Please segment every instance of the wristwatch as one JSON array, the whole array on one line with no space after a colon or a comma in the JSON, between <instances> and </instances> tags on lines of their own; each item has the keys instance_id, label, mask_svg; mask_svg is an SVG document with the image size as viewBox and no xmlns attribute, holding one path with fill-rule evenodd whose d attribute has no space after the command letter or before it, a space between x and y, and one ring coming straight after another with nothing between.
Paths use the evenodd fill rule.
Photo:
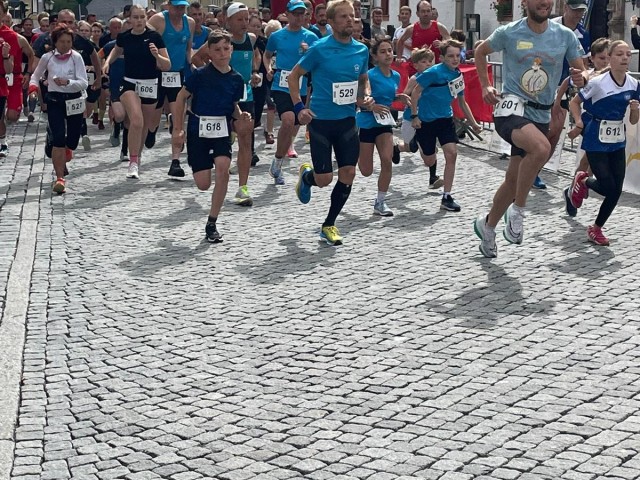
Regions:
<instances>
[{"instance_id":1,"label":"wristwatch","mask_svg":"<svg viewBox=\"0 0 640 480\"><path fill-rule=\"evenodd\" d=\"M411 114L410 117L412 120L419 117L418 116L417 114L416 114Z\"/></svg>"}]
</instances>

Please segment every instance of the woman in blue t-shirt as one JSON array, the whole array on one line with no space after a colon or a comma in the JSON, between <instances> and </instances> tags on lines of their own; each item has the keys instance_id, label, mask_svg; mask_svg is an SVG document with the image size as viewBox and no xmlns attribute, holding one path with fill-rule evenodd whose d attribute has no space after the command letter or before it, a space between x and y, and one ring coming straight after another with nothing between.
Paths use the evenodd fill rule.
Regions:
<instances>
[{"instance_id":1,"label":"woman in blue t-shirt","mask_svg":"<svg viewBox=\"0 0 640 480\"><path fill-rule=\"evenodd\" d=\"M373 43L371 50L371 56L376 66L368 71L369 84L371 90L370 95L374 99L374 103L366 109L362 108L357 114L356 120L359 131L360 148L358 164L362 175L368 178L373 172L373 163L374 145L377 150L381 161L381 168L378 180L378 192L374 205L374 214L382 216L393 216L393 212L386 204L385 200L392 176L393 135L392 129L395 125L395 120L391 114L390 110L392 102L397 99L406 103L409 99L408 95L396 93L400 83L400 76L398 72L391 70L390 66L393 61L393 49L390 37L378 37Z\"/></svg>"},{"instance_id":2,"label":"woman in blue t-shirt","mask_svg":"<svg viewBox=\"0 0 640 480\"><path fill-rule=\"evenodd\" d=\"M571 190L571 202L575 208L580 207L590 188L604 197L594 224L588 227L587 232L588 240L598 245L609 246L609 241L603 233L602 228L614 210L622 192L626 168L626 136L624 119L628 107L630 111L629 122L634 125L639 121L639 82L627 73L631 57L631 51L627 43L620 40L612 42L609 49L610 71L591 79L587 85L572 99L569 105L571 113L576 120L576 129L582 130L583 138L581 147L586 153L588 161L595 178L590 178L587 172L577 171ZM581 104L584 108L584 113L581 112Z\"/></svg>"}]
</instances>

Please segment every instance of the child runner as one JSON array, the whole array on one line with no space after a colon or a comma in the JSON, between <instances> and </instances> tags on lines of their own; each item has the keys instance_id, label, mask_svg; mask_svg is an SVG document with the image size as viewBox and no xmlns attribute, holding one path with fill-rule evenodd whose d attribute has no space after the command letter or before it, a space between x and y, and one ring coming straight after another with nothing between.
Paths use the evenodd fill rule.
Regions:
<instances>
[{"instance_id":1,"label":"child runner","mask_svg":"<svg viewBox=\"0 0 640 480\"><path fill-rule=\"evenodd\" d=\"M622 191L626 166L626 157L625 153L626 139L624 118L628 106L630 110L629 122L635 125L639 119L639 82L627 73L631 56L630 48L626 42L619 40L611 43L609 51L610 61L610 71L592 79L570 102L570 111L576 120L576 128L583 130L582 148L586 153L591 168L596 178L589 178L589 174L584 171L576 172L571 194L571 203L578 209L590 188L605 197L600 207L595 223L587 228L588 240L598 245L609 246L609 241L603 233L602 228L616 206ZM584 111L581 115L581 106L584 102Z\"/></svg>"},{"instance_id":2,"label":"child runner","mask_svg":"<svg viewBox=\"0 0 640 480\"><path fill-rule=\"evenodd\" d=\"M370 51L376 66L368 71L369 82L374 103L368 109L362 108L357 114L356 118L359 129L360 150L358 163L362 176L369 177L373 172L373 162L374 144L380 157L381 169L378 180L378 193L374 205L374 214L382 216L393 216L393 211L387 206L385 199L390 183L392 175L393 136L392 128L396 123L390 111L391 103L397 99L408 103L409 97L403 93L396 95L400 80L400 73L391 70L390 66L393 61L393 49L390 37L377 37L374 41Z\"/></svg>"},{"instance_id":3,"label":"child runner","mask_svg":"<svg viewBox=\"0 0 640 480\"><path fill-rule=\"evenodd\" d=\"M440 142L445 157L444 184L444 191L441 203L441 209L458 212L462 210L451 195L454 177L457 154L457 145L458 140L453 119L452 100L457 98L459 105L475 132L479 133L482 129L477 123L464 97L464 79L458 67L460 63L460 53L463 45L455 40L450 39L443 42L440 46L441 57L442 63L434 66L417 76L417 84L411 95L412 124L416 130L417 138L423 153L427 156L424 164L429 165L435 163L436 139Z\"/></svg>"},{"instance_id":4,"label":"child runner","mask_svg":"<svg viewBox=\"0 0 640 480\"><path fill-rule=\"evenodd\" d=\"M228 187L232 145L230 135L232 118L251 120L250 113L241 111L238 105L244 94L244 81L242 76L230 67L232 48L231 37L228 33L215 29L208 38L207 47L210 63L197 69L187 78L176 99L176 119L172 137L174 147L184 144L185 131L180 128L184 123L185 111L187 100L192 97L187 128L187 141L188 163L192 168L194 180L199 190L207 191L211 184L211 171L215 164L215 183L208 220L205 228L206 238L209 242L218 243L224 239L217 229L217 221Z\"/></svg>"}]
</instances>

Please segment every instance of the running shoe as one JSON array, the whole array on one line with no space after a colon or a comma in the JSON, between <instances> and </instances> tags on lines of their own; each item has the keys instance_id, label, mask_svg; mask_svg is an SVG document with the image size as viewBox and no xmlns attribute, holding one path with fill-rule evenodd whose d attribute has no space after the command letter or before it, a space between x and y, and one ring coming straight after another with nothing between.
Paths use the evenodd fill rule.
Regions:
<instances>
[{"instance_id":1,"label":"running shoe","mask_svg":"<svg viewBox=\"0 0 640 480\"><path fill-rule=\"evenodd\" d=\"M102 121L101 119L98 123L98 130L105 130L105 127L103 119Z\"/></svg>"},{"instance_id":2,"label":"running shoe","mask_svg":"<svg viewBox=\"0 0 640 480\"><path fill-rule=\"evenodd\" d=\"M271 163L270 170L269 168L269 173L274 180L276 185L285 185L285 180L282 174L282 169L278 167L278 161L275 157Z\"/></svg>"},{"instance_id":3,"label":"running shoe","mask_svg":"<svg viewBox=\"0 0 640 480\"><path fill-rule=\"evenodd\" d=\"M252 167L256 166L260 159L255 152L252 154L251 165Z\"/></svg>"},{"instance_id":4,"label":"running shoe","mask_svg":"<svg viewBox=\"0 0 640 480\"><path fill-rule=\"evenodd\" d=\"M414 136L409 143L409 148L411 153L415 153L419 150L419 146L416 135L414 135Z\"/></svg>"},{"instance_id":5,"label":"running shoe","mask_svg":"<svg viewBox=\"0 0 640 480\"><path fill-rule=\"evenodd\" d=\"M461 208L459 204L457 204L451 195L447 195L442 197L440 208L444 210L455 212L460 212Z\"/></svg>"},{"instance_id":6,"label":"running shoe","mask_svg":"<svg viewBox=\"0 0 640 480\"><path fill-rule=\"evenodd\" d=\"M234 200L235 204L241 206L253 206L253 200L249 193L247 185L243 185L245 186L240 187L236 193Z\"/></svg>"},{"instance_id":7,"label":"running shoe","mask_svg":"<svg viewBox=\"0 0 640 480\"><path fill-rule=\"evenodd\" d=\"M267 132L266 131L264 132L265 140L266 144L270 144L270 145L275 143L275 139L273 133Z\"/></svg>"},{"instance_id":8,"label":"running shoe","mask_svg":"<svg viewBox=\"0 0 640 480\"><path fill-rule=\"evenodd\" d=\"M62 178L58 178L55 182L53 186L53 192L58 193L56 194L61 194L65 193L66 190L65 185L65 180Z\"/></svg>"},{"instance_id":9,"label":"running shoe","mask_svg":"<svg viewBox=\"0 0 640 480\"><path fill-rule=\"evenodd\" d=\"M299 173L299 177L298 181L296 185L296 194L298 198L301 203L306 204L310 202L311 196L311 186L304 182L303 177L307 171L312 171L312 165L308 163L304 163L300 166Z\"/></svg>"},{"instance_id":10,"label":"running shoe","mask_svg":"<svg viewBox=\"0 0 640 480\"><path fill-rule=\"evenodd\" d=\"M399 164L400 162L400 150L397 144L394 143L393 147L392 162L395 164Z\"/></svg>"},{"instance_id":11,"label":"running shoe","mask_svg":"<svg viewBox=\"0 0 640 480\"><path fill-rule=\"evenodd\" d=\"M585 198L587 198L588 191L588 187L582 182L589 177L589 173L582 171L578 171L575 175L572 185L571 190L571 202L575 208L580 208Z\"/></svg>"},{"instance_id":12,"label":"running shoe","mask_svg":"<svg viewBox=\"0 0 640 480\"><path fill-rule=\"evenodd\" d=\"M4 144L0 145L0 158L5 158L8 156L9 152L9 148L7 144Z\"/></svg>"},{"instance_id":13,"label":"running shoe","mask_svg":"<svg viewBox=\"0 0 640 480\"><path fill-rule=\"evenodd\" d=\"M34 115L32 114L34 113L29 113L27 119L28 123L33 123L35 119Z\"/></svg>"},{"instance_id":14,"label":"running shoe","mask_svg":"<svg viewBox=\"0 0 640 480\"><path fill-rule=\"evenodd\" d=\"M569 192L569 187L568 187L564 189L563 193L565 201L565 209L567 214L571 217L575 217L577 214L578 209L571 203L571 196Z\"/></svg>"},{"instance_id":15,"label":"running shoe","mask_svg":"<svg viewBox=\"0 0 640 480\"><path fill-rule=\"evenodd\" d=\"M329 245L337 246L342 245L343 241L343 237L341 236L337 227L335 226L326 226L322 227L320 235L321 240L325 241Z\"/></svg>"},{"instance_id":16,"label":"running shoe","mask_svg":"<svg viewBox=\"0 0 640 480\"><path fill-rule=\"evenodd\" d=\"M431 177L429 181L429 189L436 189L440 188L444 185L444 181L441 177L437 176L433 177Z\"/></svg>"},{"instance_id":17,"label":"running shoe","mask_svg":"<svg viewBox=\"0 0 640 480\"><path fill-rule=\"evenodd\" d=\"M119 131L116 131L116 127L112 127L111 132L109 138L110 145L113 147L116 147L120 145L120 140Z\"/></svg>"},{"instance_id":18,"label":"running shoe","mask_svg":"<svg viewBox=\"0 0 640 480\"><path fill-rule=\"evenodd\" d=\"M509 243L516 244L521 244L523 240L523 226L524 214L515 209L515 205L511 204L508 208L504 215L505 226L503 232L504 237Z\"/></svg>"},{"instance_id":19,"label":"running shoe","mask_svg":"<svg viewBox=\"0 0 640 480\"><path fill-rule=\"evenodd\" d=\"M393 211L388 207L385 200L381 200L383 201L376 201L374 204L374 214L385 217L390 217L394 215Z\"/></svg>"},{"instance_id":20,"label":"running shoe","mask_svg":"<svg viewBox=\"0 0 640 480\"><path fill-rule=\"evenodd\" d=\"M173 160L172 160L170 168L168 172L168 176L174 178L181 178L185 177L185 173L183 169L180 165L180 161L176 159L175 159Z\"/></svg>"},{"instance_id":21,"label":"running shoe","mask_svg":"<svg viewBox=\"0 0 640 480\"><path fill-rule=\"evenodd\" d=\"M480 252L487 258L496 258L497 256L496 234L494 229L489 228L486 223L486 215L479 215L474 222L474 230L477 236L481 239L481 243L479 247Z\"/></svg>"},{"instance_id":22,"label":"running shoe","mask_svg":"<svg viewBox=\"0 0 640 480\"><path fill-rule=\"evenodd\" d=\"M219 243L223 241L222 235L217 231L216 223L207 222L205 229L206 238L208 242L213 243Z\"/></svg>"},{"instance_id":23,"label":"running shoe","mask_svg":"<svg viewBox=\"0 0 640 480\"><path fill-rule=\"evenodd\" d=\"M156 137L157 131L157 127L156 130L152 132L153 131L148 130L145 140L145 147L149 149L153 148L156 142Z\"/></svg>"},{"instance_id":24,"label":"running shoe","mask_svg":"<svg viewBox=\"0 0 640 480\"><path fill-rule=\"evenodd\" d=\"M98 114L99 113L95 112L92 115L92 123L93 125L97 125L99 123Z\"/></svg>"},{"instance_id":25,"label":"running shoe","mask_svg":"<svg viewBox=\"0 0 640 480\"><path fill-rule=\"evenodd\" d=\"M292 145L289 149L287 153L287 157L290 158L298 158L298 154L293 145Z\"/></svg>"},{"instance_id":26,"label":"running shoe","mask_svg":"<svg viewBox=\"0 0 640 480\"><path fill-rule=\"evenodd\" d=\"M535 190L536 189L542 190L547 189L547 186L542 179L538 176L536 176L532 186Z\"/></svg>"},{"instance_id":27,"label":"running shoe","mask_svg":"<svg viewBox=\"0 0 640 480\"><path fill-rule=\"evenodd\" d=\"M602 228L596 225L590 225L587 230L587 236L589 241L597 245L604 246L609 246L610 244L609 239L602 233Z\"/></svg>"},{"instance_id":28,"label":"running shoe","mask_svg":"<svg viewBox=\"0 0 640 480\"><path fill-rule=\"evenodd\" d=\"M129 160L129 156L122 152L120 154L120 161L123 162L128 162Z\"/></svg>"},{"instance_id":29,"label":"running shoe","mask_svg":"<svg viewBox=\"0 0 640 480\"><path fill-rule=\"evenodd\" d=\"M83 135L82 138L82 145L84 150L87 151L91 151L91 141L88 135Z\"/></svg>"},{"instance_id":30,"label":"running shoe","mask_svg":"<svg viewBox=\"0 0 640 480\"><path fill-rule=\"evenodd\" d=\"M126 178L137 179L139 179L139 166L137 162L131 162L130 160L128 170L126 176Z\"/></svg>"}]
</instances>

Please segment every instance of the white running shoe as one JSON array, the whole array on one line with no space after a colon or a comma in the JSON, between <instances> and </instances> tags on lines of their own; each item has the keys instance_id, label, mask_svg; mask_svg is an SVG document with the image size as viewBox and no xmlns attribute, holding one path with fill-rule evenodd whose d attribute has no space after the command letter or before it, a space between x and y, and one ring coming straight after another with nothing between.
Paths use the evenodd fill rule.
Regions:
<instances>
[{"instance_id":1,"label":"white running shoe","mask_svg":"<svg viewBox=\"0 0 640 480\"><path fill-rule=\"evenodd\" d=\"M127 173L126 178L137 179L139 179L139 167L137 162L130 162L129 165Z\"/></svg>"},{"instance_id":2,"label":"white running shoe","mask_svg":"<svg viewBox=\"0 0 640 480\"><path fill-rule=\"evenodd\" d=\"M505 226L503 232L504 238L509 242L513 244L521 244L523 240L523 227L524 213L515 208L515 204L511 204L504 215Z\"/></svg>"},{"instance_id":3,"label":"white running shoe","mask_svg":"<svg viewBox=\"0 0 640 480\"><path fill-rule=\"evenodd\" d=\"M479 247L481 253L488 258L497 258L497 247L495 239L496 235L495 230L487 226L486 221L486 215L480 215L474 222L474 230L477 236L481 239L481 243Z\"/></svg>"}]
</instances>

